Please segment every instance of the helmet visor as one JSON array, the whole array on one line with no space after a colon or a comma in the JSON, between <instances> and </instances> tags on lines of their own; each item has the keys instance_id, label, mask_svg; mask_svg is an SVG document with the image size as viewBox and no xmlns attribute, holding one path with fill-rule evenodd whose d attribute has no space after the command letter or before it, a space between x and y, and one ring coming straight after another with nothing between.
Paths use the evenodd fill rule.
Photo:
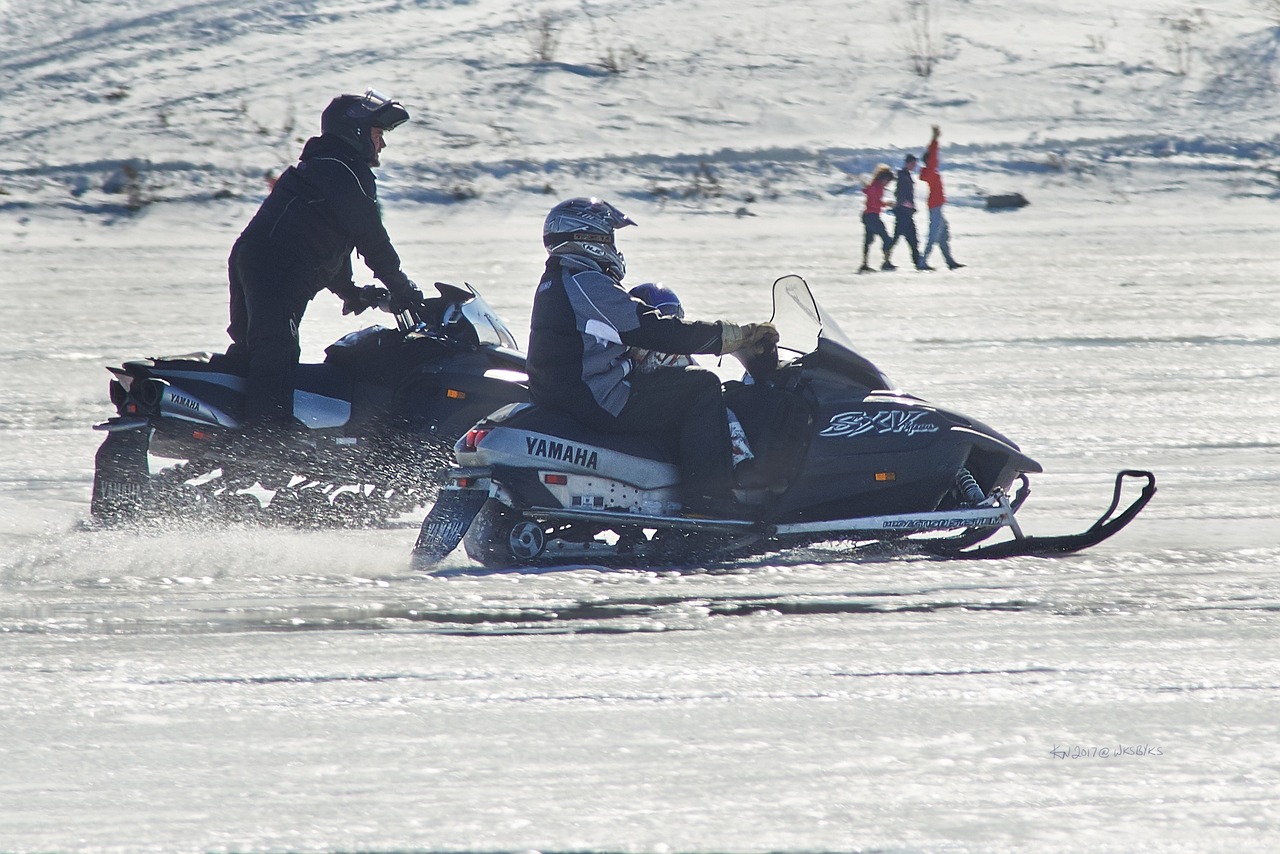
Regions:
<instances>
[{"instance_id":1,"label":"helmet visor","mask_svg":"<svg viewBox=\"0 0 1280 854\"><path fill-rule=\"evenodd\" d=\"M398 102L390 99L377 90L369 89L362 95L361 106L369 113L371 125L386 130L392 130L409 120L409 115L403 106Z\"/></svg>"}]
</instances>

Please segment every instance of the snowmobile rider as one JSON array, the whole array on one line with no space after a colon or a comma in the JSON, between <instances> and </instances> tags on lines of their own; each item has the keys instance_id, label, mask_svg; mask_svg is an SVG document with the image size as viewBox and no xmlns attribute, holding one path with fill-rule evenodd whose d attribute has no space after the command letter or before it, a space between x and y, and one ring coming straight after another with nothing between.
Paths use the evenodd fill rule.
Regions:
<instances>
[{"instance_id":1,"label":"snowmobile rider","mask_svg":"<svg viewBox=\"0 0 1280 854\"><path fill-rule=\"evenodd\" d=\"M646 373L634 371L630 347L682 355L749 353L777 342L778 332L768 323L739 325L723 321L691 321L663 314L630 295L621 283L626 273L625 259L614 243L614 229L636 224L612 204L595 198L572 198L553 207L544 221L543 242L550 256L534 297L527 363L531 396L536 403L560 410L593 429L615 433L674 433L684 489L682 498L688 509L718 515L732 509L732 467L727 415L718 375L697 366L660 368Z\"/></svg>"},{"instance_id":2,"label":"snowmobile rider","mask_svg":"<svg viewBox=\"0 0 1280 854\"><path fill-rule=\"evenodd\" d=\"M675 292L659 283L647 282L630 288L627 292L663 317L673 316L683 320L684 312L682 304ZM690 367L696 364L690 356L681 354L673 354L639 348L632 348L628 356L634 370L643 373L665 367Z\"/></svg>"},{"instance_id":3,"label":"snowmobile rider","mask_svg":"<svg viewBox=\"0 0 1280 854\"><path fill-rule=\"evenodd\" d=\"M387 290L371 285L359 288L354 284L351 255L353 248L389 291L392 311L399 311L423 299L418 287L401 269L400 260L383 225L373 168L380 165L380 152L385 148L384 133L406 122L410 116L401 104L369 89L364 95L345 94L335 98L321 114L321 135L307 140L298 163L285 171L235 243L228 260L230 295L229 355L248 356L245 424L264 429L293 429L293 374L300 356L298 328L310 300L324 288L343 298L344 313L358 313L387 297Z\"/></svg>"},{"instance_id":4,"label":"snowmobile rider","mask_svg":"<svg viewBox=\"0 0 1280 854\"><path fill-rule=\"evenodd\" d=\"M628 293L662 316L671 316L684 319L683 305L675 292L659 283L646 282L629 289ZM630 357L634 371L642 374L665 368L683 368L697 365L689 355L672 354L638 348L631 348ZM732 467L736 470L739 464L753 458L745 430L734 412L726 406L726 412L729 428Z\"/></svg>"}]
</instances>

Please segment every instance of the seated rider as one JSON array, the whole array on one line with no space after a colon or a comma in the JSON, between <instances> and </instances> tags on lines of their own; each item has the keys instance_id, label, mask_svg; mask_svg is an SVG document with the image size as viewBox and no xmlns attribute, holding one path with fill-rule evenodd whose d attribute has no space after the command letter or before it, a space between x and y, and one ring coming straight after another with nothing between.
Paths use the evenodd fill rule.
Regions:
<instances>
[{"instance_id":1,"label":"seated rider","mask_svg":"<svg viewBox=\"0 0 1280 854\"><path fill-rule=\"evenodd\" d=\"M658 283L643 283L632 288L627 292L663 317L684 318L684 310L679 298L673 291ZM655 350L633 347L629 356L636 371L646 373L662 367L690 367L696 364L689 355L664 353Z\"/></svg>"},{"instance_id":2,"label":"seated rider","mask_svg":"<svg viewBox=\"0 0 1280 854\"><path fill-rule=\"evenodd\" d=\"M642 283L629 290L630 295L640 300L663 316L672 316L683 319L684 311L678 296L670 289L658 283ZM632 348L630 357L638 373L647 373L662 368L695 366L695 362L689 355L671 354L639 348ZM736 469L739 464L755 457L749 446L745 431L733 410L726 407L731 445L732 466Z\"/></svg>"},{"instance_id":3,"label":"seated rider","mask_svg":"<svg viewBox=\"0 0 1280 854\"><path fill-rule=\"evenodd\" d=\"M769 324L738 325L724 321L690 321L663 315L629 294L621 285L626 272L624 257L614 244L614 229L636 223L611 204L596 198L573 198L553 207L544 221L543 240L550 257L534 297L527 362L533 401L562 411L593 428L614 433L674 432L684 491L681 499L693 511L727 513L733 502L729 428L720 380L715 373L696 366L664 367L644 373L634 370L630 347L675 354L724 354L754 350L777 341L777 331Z\"/></svg>"}]
</instances>

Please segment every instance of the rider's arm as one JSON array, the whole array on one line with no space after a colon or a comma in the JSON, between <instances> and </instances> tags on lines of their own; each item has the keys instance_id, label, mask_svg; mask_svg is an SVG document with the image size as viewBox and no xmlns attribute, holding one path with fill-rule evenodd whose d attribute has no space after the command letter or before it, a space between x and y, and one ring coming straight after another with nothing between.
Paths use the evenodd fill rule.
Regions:
<instances>
[{"instance_id":1,"label":"rider's arm","mask_svg":"<svg viewBox=\"0 0 1280 854\"><path fill-rule=\"evenodd\" d=\"M326 285L327 289L341 298L345 301L357 298L359 294L359 290L355 284L351 261L349 255L344 258L341 269L336 273L331 281Z\"/></svg>"},{"instance_id":2,"label":"rider's arm","mask_svg":"<svg viewBox=\"0 0 1280 854\"><path fill-rule=\"evenodd\" d=\"M719 323L711 322L683 321L673 317L663 317L640 301L632 298L622 286L604 274L593 270L587 270L568 277L566 287L568 298L579 319L579 328L588 335L628 346L674 354L718 353L721 342Z\"/></svg>"},{"instance_id":3,"label":"rider's arm","mask_svg":"<svg viewBox=\"0 0 1280 854\"><path fill-rule=\"evenodd\" d=\"M721 345L721 326L719 322L690 321L661 315L635 300L639 326L621 335L622 343L665 353L689 355L694 354L719 354Z\"/></svg>"},{"instance_id":4,"label":"rider's arm","mask_svg":"<svg viewBox=\"0 0 1280 854\"><path fill-rule=\"evenodd\" d=\"M333 159L322 163L329 190L326 194L330 209L354 242L356 250L373 273L394 293L405 291L411 287L410 279L401 269L401 262L382 221L380 205L377 199L376 186L371 172L362 175L349 164ZM320 161L312 160L313 168L321 166Z\"/></svg>"}]
</instances>

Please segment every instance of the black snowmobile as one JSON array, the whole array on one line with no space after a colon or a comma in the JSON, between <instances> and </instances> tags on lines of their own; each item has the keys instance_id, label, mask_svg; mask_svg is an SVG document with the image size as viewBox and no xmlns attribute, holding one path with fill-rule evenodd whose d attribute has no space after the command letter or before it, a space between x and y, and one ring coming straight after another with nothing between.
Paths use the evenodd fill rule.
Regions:
<instances>
[{"instance_id":1,"label":"black snowmobile","mask_svg":"<svg viewBox=\"0 0 1280 854\"><path fill-rule=\"evenodd\" d=\"M1154 475L1139 470L1118 473L1110 509L1085 533L1059 537L1024 536L1014 515L1029 493L1027 476L1043 469L1014 443L988 426L896 390L875 365L856 353L848 338L816 302L804 280L794 275L776 280L773 290L774 316L786 359L779 361L777 348L746 360L749 382L725 383L726 402L743 426L754 457L736 467L738 512L731 518L709 518L684 511L678 500L679 473L672 448L653 436L599 435L554 412L531 404L511 404L478 423L455 446L457 463L422 527L414 552L414 568L430 569L462 541L471 559L492 567L570 561L656 565L734 558L831 541L950 557L984 557L1062 554L1093 546L1122 529L1156 492ZM1146 479L1141 494L1117 513L1127 478ZM979 546L1002 528L1011 530L1012 538Z\"/></svg>"},{"instance_id":2,"label":"black snowmobile","mask_svg":"<svg viewBox=\"0 0 1280 854\"><path fill-rule=\"evenodd\" d=\"M110 396L119 414L94 428L109 433L97 453L91 512L95 520L106 523L161 518L233 518L302 526L354 526L380 524L431 501L443 470L450 465L452 444L480 418L507 404L528 400L524 357L506 325L473 288L436 283L437 294L396 315L397 329L374 325L343 337L328 348L323 364L299 364L295 375L294 415L298 428L288 435L254 435L241 430L247 360L223 354L200 353L132 361L111 370Z\"/></svg>"}]
</instances>

